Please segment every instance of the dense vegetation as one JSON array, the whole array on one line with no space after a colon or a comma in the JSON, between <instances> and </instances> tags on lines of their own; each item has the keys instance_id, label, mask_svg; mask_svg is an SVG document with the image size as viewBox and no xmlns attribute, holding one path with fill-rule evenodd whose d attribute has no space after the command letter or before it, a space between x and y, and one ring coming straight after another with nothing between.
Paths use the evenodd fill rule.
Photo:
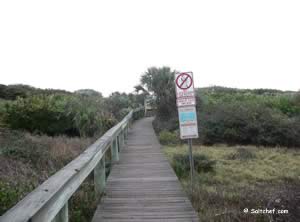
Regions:
<instances>
[{"instance_id":1,"label":"dense vegetation","mask_svg":"<svg viewBox=\"0 0 300 222\"><path fill-rule=\"evenodd\" d=\"M277 146L300 147L300 92L295 92L264 89L248 90L219 87L196 88L197 112L200 137L198 143L211 145L220 143L233 144L248 144L268 146ZM141 77L141 84L156 96L157 115L153 125L158 133L163 132L167 137L166 131L173 133L175 137L178 136L178 120L176 104L174 80L174 71L166 67L161 68L151 68ZM163 134L161 137L163 143L166 143ZM174 142L173 138L170 143Z\"/></svg>"},{"instance_id":2,"label":"dense vegetation","mask_svg":"<svg viewBox=\"0 0 300 222\"><path fill-rule=\"evenodd\" d=\"M96 139L125 116L131 108L135 108L143 104L145 93L139 94L112 93L109 97L104 98L101 93L87 89L79 90L73 93L61 90L44 90L24 85L0 85L0 216L36 187L82 152ZM97 203L95 196L92 177L88 177L79 189L70 200L70 213L71 221L89 222ZM107 151L107 167L110 168L110 153Z\"/></svg>"},{"instance_id":3,"label":"dense vegetation","mask_svg":"<svg viewBox=\"0 0 300 222\"><path fill-rule=\"evenodd\" d=\"M107 98L103 98L102 94L92 90L79 90L74 93L56 90L46 90L36 89L32 87L21 85L6 86L1 85L2 94L0 93L2 100L0 111L0 116L1 124L13 129L17 129L26 130L32 133L45 134L52 136L62 135L88 137L102 134L115 124L119 120L127 114L129 109L143 104L144 94L127 94L113 93Z\"/></svg>"}]
</instances>

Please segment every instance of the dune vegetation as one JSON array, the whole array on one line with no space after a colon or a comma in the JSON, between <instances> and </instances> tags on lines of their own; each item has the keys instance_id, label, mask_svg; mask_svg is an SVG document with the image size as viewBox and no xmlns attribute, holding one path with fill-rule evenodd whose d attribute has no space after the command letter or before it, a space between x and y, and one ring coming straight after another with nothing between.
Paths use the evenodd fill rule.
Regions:
<instances>
[{"instance_id":1,"label":"dune vegetation","mask_svg":"<svg viewBox=\"0 0 300 222\"><path fill-rule=\"evenodd\" d=\"M126 115L130 109L141 106L144 101L145 94L128 94L116 92L107 97L103 97L100 93L90 89L80 90L73 93L67 91L48 89L44 90L24 85L0 85L0 215L20 201L23 197L80 154L92 143ZM90 221L96 207L97 202L94 191L93 176L87 178L80 188L72 197L69 204L70 212L70 221L81 222ZM106 165L108 173L110 168L110 154L108 151Z\"/></svg>"},{"instance_id":2,"label":"dune vegetation","mask_svg":"<svg viewBox=\"0 0 300 222\"><path fill-rule=\"evenodd\" d=\"M194 146L195 172L193 193L191 193L191 187L189 173L189 169L188 148L186 144L179 146L166 146L163 150L181 181L186 192L190 195L194 208L198 211L201 221L269 221L268 214L247 214L243 212L245 208L252 209L263 209L268 208L289 209L289 214L276 215L283 221L295 221L299 216L298 206L300 201L294 198L300 193L300 151L294 149L246 146L228 146L224 145L206 146ZM178 161L179 157L185 161Z\"/></svg>"},{"instance_id":3,"label":"dune vegetation","mask_svg":"<svg viewBox=\"0 0 300 222\"><path fill-rule=\"evenodd\" d=\"M39 89L24 85L0 85L0 213L1 215L31 191L81 153L92 143L127 114L129 110L143 105L146 96L152 95L152 102L157 111L153 126L168 158L185 189L189 193L194 207L204 221L268 221L267 215L258 214L252 215L243 213L244 208L255 209L270 207L288 208L289 214L281 216L277 221L296 221L292 218L300 218L299 212L296 207L300 205L299 199L300 171L300 92L268 89L237 89L214 86L196 89L197 111L199 138L194 140L195 167L197 172L194 179L194 193L189 192L189 161L185 141L180 140L174 84L174 71L167 67L157 68L152 66L141 76L140 85L136 86L136 93L123 93L115 92L106 98L99 92L88 89L71 92L49 89ZM70 202L70 213L71 221L90 221L97 202L91 178L87 178ZM109 152L106 165L109 173L110 161Z\"/></svg>"}]
</instances>

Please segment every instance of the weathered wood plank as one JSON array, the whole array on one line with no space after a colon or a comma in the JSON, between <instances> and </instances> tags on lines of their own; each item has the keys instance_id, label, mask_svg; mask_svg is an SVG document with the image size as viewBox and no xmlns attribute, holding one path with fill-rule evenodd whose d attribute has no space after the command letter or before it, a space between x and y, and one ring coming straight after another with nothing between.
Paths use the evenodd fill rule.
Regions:
<instances>
[{"instance_id":1,"label":"weathered wood plank","mask_svg":"<svg viewBox=\"0 0 300 222\"><path fill-rule=\"evenodd\" d=\"M151 118L146 118L133 124L131 129L126 136L127 140L125 145L120 153L120 160L113 168L107 181L105 191L105 195L97 209L92 222L109 221L107 222L144 221L148 222L159 221L199 221L198 217L189 200L183 190L175 174L167 160L161 151L160 145L154 133L151 122Z\"/></svg>"},{"instance_id":2,"label":"weathered wood plank","mask_svg":"<svg viewBox=\"0 0 300 222\"><path fill-rule=\"evenodd\" d=\"M119 153L118 142L116 138L113 142L111 149L112 149L112 159L113 163L115 163L119 161Z\"/></svg>"}]
</instances>

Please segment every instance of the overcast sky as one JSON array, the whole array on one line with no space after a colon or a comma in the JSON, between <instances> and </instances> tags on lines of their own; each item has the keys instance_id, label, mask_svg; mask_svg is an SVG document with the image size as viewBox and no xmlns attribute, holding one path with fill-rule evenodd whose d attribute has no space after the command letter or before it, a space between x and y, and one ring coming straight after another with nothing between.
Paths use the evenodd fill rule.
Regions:
<instances>
[{"instance_id":1,"label":"overcast sky","mask_svg":"<svg viewBox=\"0 0 300 222\"><path fill-rule=\"evenodd\" d=\"M287 90L300 90L300 0L276 0L212 0L206 1L194 0L125 0L87 1L45 0L27 1L1 0L0 5L0 83L5 84L23 83L42 88L56 88L70 90L89 88L99 91L106 95L114 91L131 92L147 68L153 66L167 66L180 71L194 71L195 87L215 85L243 88L273 88Z\"/></svg>"}]
</instances>

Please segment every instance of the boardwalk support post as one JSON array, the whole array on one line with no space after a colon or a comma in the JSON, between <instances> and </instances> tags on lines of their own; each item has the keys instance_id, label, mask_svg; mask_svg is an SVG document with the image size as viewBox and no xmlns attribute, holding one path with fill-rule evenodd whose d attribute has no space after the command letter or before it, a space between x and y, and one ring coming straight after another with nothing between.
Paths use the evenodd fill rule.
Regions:
<instances>
[{"instance_id":1,"label":"boardwalk support post","mask_svg":"<svg viewBox=\"0 0 300 222\"><path fill-rule=\"evenodd\" d=\"M125 129L125 137L127 141L128 135L128 126L126 126Z\"/></svg>"},{"instance_id":2,"label":"boardwalk support post","mask_svg":"<svg viewBox=\"0 0 300 222\"><path fill-rule=\"evenodd\" d=\"M114 163L119 161L119 156L118 143L117 139L115 139L112 144L112 162Z\"/></svg>"},{"instance_id":3,"label":"boardwalk support post","mask_svg":"<svg viewBox=\"0 0 300 222\"><path fill-rule=\"evenodd\" d=\"M118 150L119 153L121 149L121 147L120 136L117 136L116 138Z\"/></svg>"},{"instance_id":4,"label":"boardwalk support post","mask_svg":"<svg viewBox=\"0 0 300 222\"><path fill-rule=\"evenodd\" d=\"M97 165L94 170L94 177L95 189L96 197L99 198L104 191L105 187L106 178L105 171L105 155L104 155Z\"/></svg>"},{"instance_id":5,"label":"boardwalk support post","mask_svg":"<svg viewBox=\"0 0 300 222\"><path fill-rule=\"evenodd\" d=\"M123 129L120 133L120 149L122 149L124 145L124 133Z\"/></svg>"},{"instance_id":6,"label":"boardwalk support post","mask_svg":"<svg viewBox=\"0 0 300 222\"><path fill-rule=\"evenodd\" d=\"M123 145L122 144L122 137L121 132L118 137L118 141L119 147L118 145L119 149L119 153L121 150Z\"/></svg>"},{"instance_id":7,"label":"boardwalk support post","mask_svg":"<svg viewBox=\"0 0 300 222\"><path fill-rule=\"evenodd\" d=\"M59 212L56 216L52 221L53 222L67 222L69 221L68 206L68 201L64 206Z\"/></svg>"},{"instance_id":8,"label":"boardwalk support post","mask_svg":"<svg viewBox=\"0 0 300 222\"><path fill-rule=\"evenodd\" d=\"M125 144L125 135L124 131L126 130L123 129L121 133L122 139L122 146L126 145Z\"/></svg>"}]
</instances>

